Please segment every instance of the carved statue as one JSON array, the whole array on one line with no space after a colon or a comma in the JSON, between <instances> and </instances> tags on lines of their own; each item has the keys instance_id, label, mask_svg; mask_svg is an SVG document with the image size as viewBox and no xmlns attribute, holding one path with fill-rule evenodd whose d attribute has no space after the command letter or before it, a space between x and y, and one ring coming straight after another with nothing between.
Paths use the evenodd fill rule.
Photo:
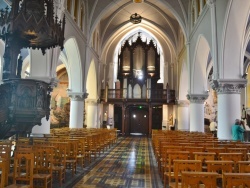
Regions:
<instances>
[{"instance_id":1,"label":"carved statue","mask_svg":"<svg viewBox=\"0 0 250 188\"><path fill-rule=\"evenodd\" d=\"M170 116L168 120L168 124L171 125L173 125L173 115L171 113Z\"/></svg>"}]
</instances>

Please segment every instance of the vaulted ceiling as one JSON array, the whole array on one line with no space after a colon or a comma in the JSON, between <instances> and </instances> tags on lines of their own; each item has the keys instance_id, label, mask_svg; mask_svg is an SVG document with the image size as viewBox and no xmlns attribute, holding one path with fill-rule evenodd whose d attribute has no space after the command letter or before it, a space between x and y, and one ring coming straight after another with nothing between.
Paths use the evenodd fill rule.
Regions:
<instances>
[{"instance_id":1,"label":"vaulted ceiling","mask_svg":"<svg viewBox=\"0 0 250 188\"><path fill-rule=\"evenodd\" d=\"M109 39L115 36L123 30L127 28L134 28L135 26L131 23L129 21L130 16L135 13L139 14L142 18L142 23L143 27L147 28L153 32L156 31L154 34L160 38L166 38L171 44L175 49L177 45L177 41L178 31L181 28L185 37L189 34L188 27L188 11L190 4L190 0L142 0L144 3L134 3L133 0L85 0L87 6L88 22L89 20L88 27L89 25L88 31L93 31L100 22L100 39L101 47L104 47ZM0 0L0 9L5 9L9 4L10 6L12 0ZM250 60L250 43L247 47L246 57ZM54 0L57 1L64 2L61 0ZM250 24L250 18L249 21Z\"/></svg>"}]
</instances>

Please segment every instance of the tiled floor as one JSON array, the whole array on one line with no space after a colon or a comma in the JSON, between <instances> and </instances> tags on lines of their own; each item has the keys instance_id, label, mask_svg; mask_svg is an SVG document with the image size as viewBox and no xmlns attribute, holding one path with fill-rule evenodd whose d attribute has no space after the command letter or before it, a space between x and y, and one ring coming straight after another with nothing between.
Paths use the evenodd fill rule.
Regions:
<instances>
[{"instance_id":1,"label":"tiled floor","mask_svg":"<svg viewBox=\"0 0 250 188\"><path fill-rule=\"evenodd\" d=\"M78 170L78 173L69 181L70 175L67 175L67 183L62 187L87 188L131 188L162 188L163 186L158 174L157 167L152 150L151 143L151 139L146 137L138 136L130 136L132 137L119 138L118 143L108 151L107 151L91 164L86 166L86 168Z\"/></svg>"}]
</instances>

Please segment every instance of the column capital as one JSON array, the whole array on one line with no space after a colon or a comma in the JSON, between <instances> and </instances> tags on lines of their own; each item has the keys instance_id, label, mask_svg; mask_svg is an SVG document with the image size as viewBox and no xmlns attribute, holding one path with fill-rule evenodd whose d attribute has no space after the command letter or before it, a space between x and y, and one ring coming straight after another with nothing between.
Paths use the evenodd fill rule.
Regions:
<instances>
[{"instance_id":1,"label":"column capital","mask_svg":"<svg viewBox=\"0 0 250 188\"><path fill-rule=\"evenodd\" d=\"M217 80L213 80L214 86L213 86L216 90L218 94L240 94L242 89L246 87L247 81L246 79L219 79Z\"/></svg>"},{"instance_id":2,"label":"column capital","mask_svg":"<svg viewBox=\"0 0 250 188\"><path fill-rule=\"evenodd\" d=\"M192 103L204 103L204 101L208 98L208 94L187 94L187 99Z\"/></svg>"},{"instance_id":3,"label":"column capital","mask_svg":"<svg viewBox=\"0 0 250 188\"><path fill-rule=\"evenodd\" d=\"M77 92L68 92L68 96L70 97L71 101L83 101L86 97L85 98L86 94L87 93Z\"/></svg>"},{"instance_id":4,"label":"column capital","mask_svg":"<svg viewBox=\"0 0 250 188\"><path fill-rule=\"evenodd\" d=\"M189 101L187 100L178 100L178 102L177 102L179 107L188 107L189 105Z\"/></svg>"}]
</instances>

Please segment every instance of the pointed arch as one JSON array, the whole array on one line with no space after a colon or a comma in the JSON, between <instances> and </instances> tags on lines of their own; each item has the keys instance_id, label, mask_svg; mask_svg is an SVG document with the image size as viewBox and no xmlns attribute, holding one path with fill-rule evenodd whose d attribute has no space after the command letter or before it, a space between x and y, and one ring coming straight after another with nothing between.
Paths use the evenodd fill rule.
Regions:
<instances>
[{"instance_id":1,"label":"pointed arch","mask_svg":"<svg viewBox=\"0 0 250 188\"><path fill-rule=\"evenodd\" d=\"M221 59L220 70L219 74L221 79L240 79L242 74L243 68L243 62L245 51L244 45L245 39L246 30L248 22L249 15L250 9L250 1L246 0L242 0L241 2L231 0L228 4L224 25L223 27L221 51L222 52Z\"/></svg>"},{"instance_id":2,"label":"pointed arch","mask_svg":"<svg viewBox=\"0 0 250 188\"><path fill-rule=\"evenodd\" d=\"M207 65L210 49L209 45L206 39L203 35L200 35L198 38L195 51L193 62L191 69L191 82L190 93L197 94L204 94L205 91L207 91L207 75L206 71L207 69Z\"/></svg>"},{"instance_id":3,"label":"pointed arch","mask_svg":"<svg viewBox=\"0 0 250 188\"><path fill-rule=\"evenodd\" d=\"M87 111L87 127L97 128L97 117L98 111L96 102L98 98L97 85L97 73L94 59L92 59L88 70L86 82L86 89L89 95L88 94Z\"/></svg>"},{"instance_id":4,"label":"pointed arch","mask_svg":"<svg viewBox=\"0 0 250 188\"><path fill-rule=\"evenodd\" d=\"M69 79L69 88L71 92L82 92L83 90L83 81L82 76L83 78L81 59L80 60L79 48L77 42L75 38L69 38L65 43L64 45L66 57L67 57L67 61L64 62L68 73Z\"/></svg>"},{"instance_id":5,"label":"pointed arch","mask_svg":"<svg viewBox=\"0 0 250 188\"><path fill-rule=\"evenodd\" d=\"M183 60L182 67L180 76L179 89L179 100L185 100L187 99L186 96L188 93L188 70L187 63L184 61Z\"/></svg>"},{"instance_id":6,"label":"pointed arch","mask_svg":"<svg viewBox=\"0 0 250 188\"><path fill-rule=\"evenodd\" d=\"M97 99L98 94L97 89L97 77L95 65L95 61L93 59L90 64L90 65L87 76L86 84L86 88L89 95L88 96L89 99Z\"/></svg>"}]
</instances>

